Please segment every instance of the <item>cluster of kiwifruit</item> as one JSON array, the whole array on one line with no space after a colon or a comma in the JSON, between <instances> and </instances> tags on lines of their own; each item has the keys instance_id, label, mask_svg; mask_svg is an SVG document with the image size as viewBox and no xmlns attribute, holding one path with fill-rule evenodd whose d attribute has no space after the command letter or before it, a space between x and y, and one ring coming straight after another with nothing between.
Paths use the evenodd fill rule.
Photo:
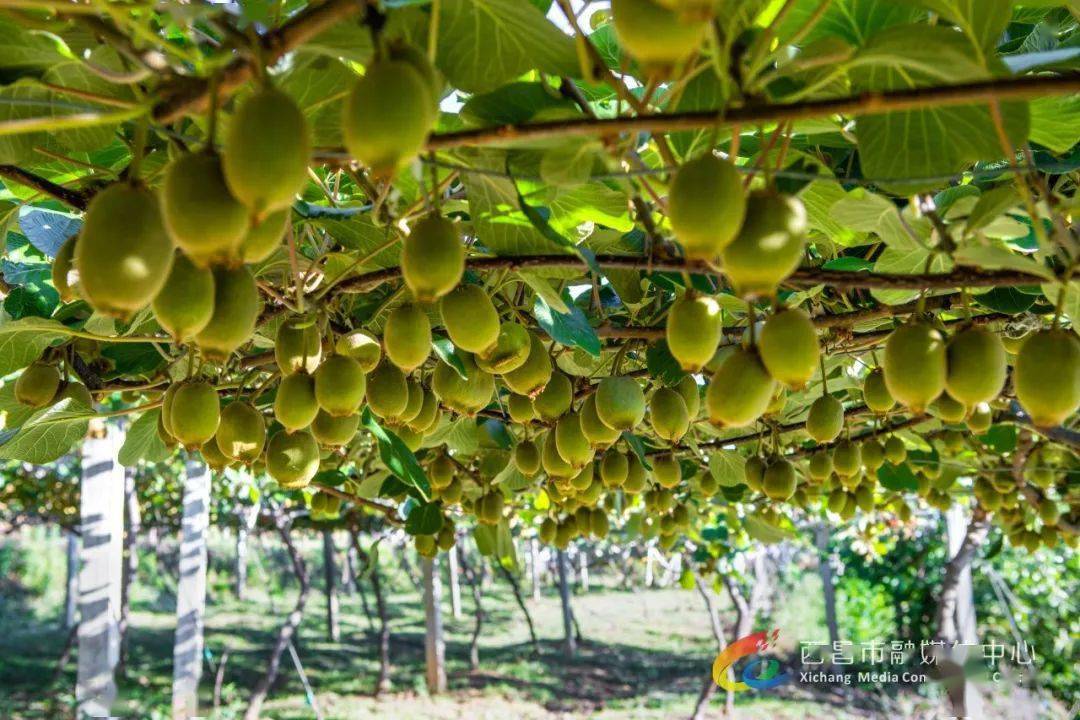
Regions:
<instances>
[{"instance_id":1,"label":"cluster of kiwifruit","mask_svg":"<svg viewBox=\"0 0 1080 720\"><path fill-rule=\"evenodd\" d=\"M684 61L701 46L707 35L713 4L708 0L611 0L611 13L616 33L621 46L651 73L665 74Z\"/></svg>"}]
</instances>

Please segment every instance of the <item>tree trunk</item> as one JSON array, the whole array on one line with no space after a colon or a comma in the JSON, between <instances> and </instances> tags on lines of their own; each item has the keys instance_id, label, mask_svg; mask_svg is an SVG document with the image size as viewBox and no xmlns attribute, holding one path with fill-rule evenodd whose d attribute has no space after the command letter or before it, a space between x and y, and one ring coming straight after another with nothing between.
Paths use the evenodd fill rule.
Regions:
<instances>
[{"instance_id":1,"label":"tree trunk","mask_svg":"<svg viewBox=\"0 0 1080 720\"><path fill-rule=\"evenodd\" d=\"M462 613L458 553L452 549L448 554L448 573L450 589L450 595L452 615L453 619L460 620Z\"/></svg>"},{"instance_id":2,"label":"tree trunk","mask_svg":"<svg viewBox=\"0 0 1080 720\"><path fill-rule=\"evenodd\" d=\"M426 631L425 638L425 656L427 689L430 694L437 694L445 692L447 688L447 680L445 670L445 646L441 610L442 595L441 580L439 576L437 558L422 558L422 567Z\"/></svg>"},{"instance_id":3,"label":"tree trunk","mask_svg":"<svg viewBox=\"0 0 1080 720\"><path fill-rule=\"evenodd\" d=\"M534 601L539 601L541 597L541 571L540 562L539 543L536 538L531 538L529 543L531 562L531 588L532 596Z\"/></svg>"},{"instance_id":4,"label":"tree trunk","mask_svg":"<svg viewBox=\"0 0 1080 720\"><path fill-rule=\"evenodd\" d=\"M274 515L275 524L288 553L295 574L300 584L300 589L295 606L280 629L269 659L266 672L255 687L244 715L244 720L256 720L260 717L261 707L279 671L281 656L291 642L301 621L310 590L310 582L306 566L292 540L290 529L291 522L279 508Z\"/></svg>"},{"instance_id":5,"label":"tree trunk","mask_svg":"<svg viewBox=\"0 0 1080 720\"><path fill-rule=\"evenodd\" d=\"M832 555L829 549L829 527L822 522L815 527L815 538L818 554L818 567L822 585L826 624L829 636L830 647L835 647L835 643L839 640L839 635L836 606L835 586L833 576Z\"/></svg>"},{"instance_id":6,"label":"tree trunk","mask_svg":"<svg viewBox=\"0 0 1080 720\"><path fill-rule=\"evenodd\" d=\"M939 649L938 667L952 706L952 714L957 717L983 717L983 702L975 687L965 681L963 667L969 647L978 643L975 612L972 594L971 563L988 534L989 526L981 510L976 509L970 523L965 524L963 507L953 505L946 515L948 548L950 559L947 565L937 610L937 639L944 642L944 647Z\"/></svg>"},{"instance_id":7,"label":"tree trunk","mask_svg":"<svg viewBox=\"0 0 1080 720\"><path fill-rule=\"evenodd\" d=\"M645 588L648 588L652 586L654 582L654 563L655 551L650 545L646 550L646 565L644 583Z\"/></svg>"},{"instance_id":8,"label":"tree trunk","mask_svg":"<svg viewBox=\"0 0 1080 720\"><path fill-rule=\"evenodd\" d=\"M116 457L123 438L115 426L93 422L90 434L82 445L82 472L80 497L81 535L80 568L78 578L80 621L78 631L78 665L76 695L79 716L109 717L117 692L114 672L119 658L119 618L121 598L123 538L124 472Z\"/></svg>"},{"instance_id":9,"label":"tree trunk","mask_svg":"<svg viewBox=\"0 0 1080 720\"><path fill-rule=\"evenodd\" d=\"M66 529L64 533L66 541L66 575L65 608L62 623L63 628L69 630L75 626L77 618L78 596L79 550L79 537L77 533Z\"/></svg>"},{"instance_id":10,"label":"tree trunk","mask_svg":"<svg viewBox=\"0 0 1080 720\"><path fill-rule=\"evenodd\" d=\"M327 602L326 614L327 638L332 642L336 642L340 639L339 614L339 603L336 591L335 574L336 574L335 561L336 549L334 543L332 530L327 529L322 530L323 548L324 578L325 593Z\"/></svg>"},{"instance_id":11,"label":"tree trunk","mask_svg":"<svg viewBox=\"0 0 1080 720\"><path fill-rule=\"evenodd\" d=\"M717 655L721 653L726 646L726 641L720 619L712 595L702 579L698 576L695 581L697 589L704 600L714 638L717 644ZM704 682L693 711L689 720L702 720L706 707L715 693L718 686L714 680L711 669L706 674Z\"/></svg>"},{"instance_id":12,"label":"tree trunk","mask_svg":"<svg viewBox=\"0 0 1080 720\"><path fill-rule=\"evenodd\" d=\"M589 592L589 586L588 554L586 551L582 551L579 556L579 572L580 586L583 592Z\"/></svg>"},{"instance_id":13,"label":"tree trunk","mask_svg":"<svg viewBox=\"0 0 1080 720\"><path fill-rule=\"evenodd\" d=\"M470 641L469 649L470 669L476 672L479 668L478 642L482 628L484 613L482 605L482 593L481 586L482 578L472 569L460 547L456 546L449 551L451 556L460 553L460 563L467 582L470 587L474 605L474 614L475 618L474 629Z\"/></svg>"},{"instance_id":14,"label":"tree trunk","mask_svg":"<svg viewBox=\"0 0 1080 720\"><path fill-rule=\"evenodd\" d=\"M515 600L525 617L529 631L530 639L534 652L539 653L539 647L533 620L529 611L524 601L519 583L511 571L506 568L501 562L496 561L495 565L501 572L511 587Z\"/></svg>"},{"instance_id":15,"label":"tree trunk","mask_svg":"<svg viewBox=\"0 0 1080 720\"><path fill-rule=\"evenodd\" d=\"M138 554L137 541L141 520L135 485L135 475L134 468L127 468L125 472L125 502L127 526L124 538L124 565L122 583L121 605L119 626L121 639L118 674L125 675L128 655L129 641L128 630L130 623L130 599L131 585L137 576L138 568Z\"/></svg>"},{"instance_id":16,"label":"tree trunk","mask_svg":"<svg viewBox=\"0 0 1080 720\"><path fill-rule=\"evenodd\" d=\"M564 634L564 653L568 658L576 655L577 646L574 632L569 587L567 579L568 569L568 560L564 550L557 550L557 565Z\"/></svg>"},{"instance_id":17,"label":"tree trunk","mask_svg":"<svg viewBox=\"0 0 1080 720\"><path fill-rule=\"evenodd\" d=\"M209 470L196 456L190 455L185 465L185 477L183 491L183 506L179 559L179 579L177 589L177 623L174 643L172 701L172 717L176 720L187 720L198 715L198 688L203 662L203 638L206 592L207 557L207 539L211 477Z\"/></svg>"}]
</instances>

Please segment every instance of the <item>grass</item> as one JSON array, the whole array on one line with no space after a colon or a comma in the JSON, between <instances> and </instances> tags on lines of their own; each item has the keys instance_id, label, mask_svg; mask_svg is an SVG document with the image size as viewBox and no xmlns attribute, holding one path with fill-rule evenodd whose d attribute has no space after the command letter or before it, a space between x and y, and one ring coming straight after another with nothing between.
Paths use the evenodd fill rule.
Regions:
<instances>
[{"instance_id":1,"label":"grass","mask_svg":"<svg viewBox=\"0 0 1080 720\"><path fill-rule=\"evenodd\" d=\"M341 594L341 641L327 641L319 545L312 540L303 546L314 586L296 646L323 718L596 718L607 720L687 718L717 650L699 593L676 588L633 591L616 589L609 578L594 573L592 589L576 594L572 603L585 639L575 659L563 657L560 606L554 586L545 587L540 601L527 601L541 641L539 654L532 652L523 618L505 582L496 576L484 590L485 621L479 649L480 670L469 671L468 646L473 627L472 602L467 586L462 586L462 617L451 617L448 594L443 608L450 693L429 698L424 687L423 611L418 591L385 547L381 564L386 573L392 637L393 690L376 699L377 657L376 620L365 615L360 594ZM261 559L252 569L250 598L240 603L229 590L229 546L213 544L205 636L211 660L204 664L199 703L212 718L240 717L251 689L262 674L278 626L294 602L296 587L287 581L286 560L279 550L255 547ZM57 718L73 716L74 661L53 681L66 633L58 628L63 583L60 540L41 537L27 549L25 575L37 574L37 593L0 592L0 718ZM139 582L134 586L129 660L114 713L123 718L169 718L174 618L170 582L149 553L142 560ZM743 693L736 697L739 718L878 718L874 698L850 692L814 695L791 686L771 694ZM797 649L797 640L825 636L816 574L801 574L787 596L798 600L775 604L756 627L781 627L781 652ZM286 653L281 674L264 707L263 717L285 720L315 718L296 671ZM219 709L211 711L215 670L225 651L229 651ZM713 699L709 717L721 717L723 697ZM720 599L725 625L734 618L727 602ZM368 585L367 603L374 608Z\"/></svg>"}]
</instances>

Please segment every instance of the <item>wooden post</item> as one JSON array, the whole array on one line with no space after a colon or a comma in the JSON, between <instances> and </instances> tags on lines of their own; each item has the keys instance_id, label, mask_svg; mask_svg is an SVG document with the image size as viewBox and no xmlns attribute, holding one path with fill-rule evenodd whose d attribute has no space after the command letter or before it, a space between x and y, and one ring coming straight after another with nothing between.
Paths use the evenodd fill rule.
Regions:
<instances>
[{"instance_id":1,"label":"wooden post","mask_svg":"<svg viewBox=\"0 0 1080 720\"><path fill-rule=\"evenodd\" d=\"M326 620L328 641L337 642L340 637L340 628L338 619L339 601L336 593L335 574L335 559L336 549L334 544L332 531L328 529L322 530L323 546L324 576L325 593L327 601Z\"/></svg>"},{"instance_id":2,"label":"wooden post","mask_svg":"<svg viewBox=\"0 0 1080 720\"><path fill-rule=\"evenodd\" d=\"M65 608L62 628L69 630L75 626L77 617L79 558L79 538L77 533L65 529L64 533L66 546L66 577Z\"/></svg>"},{"instance_id":3,"label":"wooden post","mask_svg":"<svg viewBox=\"0 0 1080 720\"><path fill-rule=\"evenodd\" d=\"M127 467L125 471L125 499L126 527L124 537L124 561L122 583L120 626L121 645L118 671L121 676L125 675L129 645L130 605L131 585L135 580L138 570L138 552L137 541L141 523L141 517L135 483L135 467Z\"/></svg>"},{"instance_id":4,"label":"wooden post","mask_svg":"<svg viewBox=\"0 0 1080 720\"><path fill-rule=\"evenodd\" d=\"M172 697L172 717L176 720L187 720L198 715L198 686L201 675L203 656L203 630L205 607L207 560L207 533L209 522L209 502L211 479L208 467L192 454L186 461L179 566L180 574L177 590L177 624L174 645L174 663Z\"/></svg>"},{"instance_id":5,"label":"wooden post","mask_svg":"<svg viewBox=\"0 0 1080 720\"><path fill-rule=\"evenodd\" d=\"M445 692L447 688L447 680L445 670L445 646L441 613L442 591L438 568L437 558L422 558L422 566L426 633L425 640L426 681L429 694L436 694Z\"/></svg>"},{"instance_id":6,"label":"wooden post","mask_svg":"<svg viewBox=\"0 0 1080 720\"><path fill-rule=\"evenodd\" d=\"M644 582L645 587L648 588L652 586L654 581L654 562L655 552L651 545L646 548L646 566Z\"/></svg>"},{"instance_id":7,"label":"wooden post","mask_svg":"<svg viewBox=\"0 0 1080 720\"><path fill-rule=\"evenodd\" d=\"M115 668L119 659L119 625L121 600L124 494L124 472L116 457L124 437L118 429L101 422L94 422L81 450L82 470L80 501L82 544L80 554L81 565L78 577L80 621L78 631L78 664L76 694L79 717L105 717L112 715L111 707L116 698Z\"/></svg>"},{"instance_id":8,"label":"wooden post","mask_svg":"<svg viewBox=\"0 0 1080 720\"><path fill-rule=\"evenodd\" d=\"M576 653L576 639L574 633L572 611L570 604L569 586L567 577L568 573L568 560L565 550L558 550L557 557L558 575L564 633L564 654L569 657L573 657Z\"/></svg>"},{"instance_id":9,"label":"wooden post","mask_svg":"<svg viewBox=\"0 0 1080 720\"><path fill-rule=\"evenodd\" d=\"M946 642L937 664L951 675L944 680L954 716L976 718L984 716L984 702L974 684L966 681L962 669L971 647L978 644L978 640L971 571L971 562L988 535L989 525L977 507L970 523L965 519L965 507L953 504L945 514L949 560L947 564L937 611L938 639Z\"/></svg>"},{"instance_id":10,"label":"wooden post","mask_svg":"<svg viewBox=\"0 0 1080 720\"><path fill-rule=\"evenodd\" d=\"M452 550L447 554L448 560L448 568L452 616L454 620L459 620L462 614L460 580L460 573L457 552Z\"/></svg>"},{"instance_id":11,"label":"wooden post","mask_svg":"<svg viewBox=\"0 0 1080 720\"><path fill-rule=\"evenodd\" d=\"M830 647L835 647L835 643L839 640L839 634L836 610L835 588L832 570L832 556L828 549L829 543L829 527L822 522L815 527L815 538L818 554L818 567L823 589L823 595L826 623L829 635Z\"/></svg>"},{"instance_id":12,"label":"wooden post","mask_svg":"<svg viewBox=\"0 0 1080 720\"><path fill-rule=\"evenodd\" d=\"M589 589L588 553L583 549L579 556L579 574L580 584L582 591L587 593Z\"/></svg>"}]
</instances>

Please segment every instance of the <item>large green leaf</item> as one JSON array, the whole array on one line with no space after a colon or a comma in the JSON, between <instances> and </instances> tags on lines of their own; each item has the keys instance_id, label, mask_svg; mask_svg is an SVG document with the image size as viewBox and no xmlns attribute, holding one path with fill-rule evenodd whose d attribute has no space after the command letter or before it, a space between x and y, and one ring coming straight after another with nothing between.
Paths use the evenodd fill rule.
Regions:
<instances>
[{"instance_id":1,"label":"large green leaf","mask_svg":"<svg viewBox=\"0 0 1080 720\"><path fill-rule=\"evenodd\" d=\"M429 502L414 505L409 512L406 521L405 528L406 532L412 535L436 535L443 526L443 519L440 502Z\"/></svg>"},{"instance_id":2,"label":"large green leaf","mask_svg":"<svg viewBox=\"0 0 1080 720\"><path fill-rule=\"evenodd\" d=\"M518 0L444 0L439 7L437 65L454 87L470 92L486 92L534 68L557 76L576 76L580 71L573 39L557 28L532 4Z\"/></svg>"},{"instance_id":3,"label":"large green leaf","mask_svg":"<svg viewBox=\"0 0 1080 720\"><path fill-rule=\"evenodd\" d=\"M0 434L0 458L39 464L50 463L67 453L86 435L91 418L95 417L95 411L71 398L66 398L53 405L36 412L17 429L7 430Z\"/></svg>"},{"instance_id":4,"label":"large green leaf","mask_svg":"<svg viewBox=\"0 0 1080 720\"><path fill-rule=\"evenodd\" d=\"M381 426L369 407L365 408L362 417L362 423L377 440L380 457L390 472L404 484L413 488L425 499L429 498L431 493L430 485L425 473L413 453L396 434Z\"/></svg>"},{"instance_id":5,"label":"large green leaf","mask_svg":"<svg viewBox=\"0 0 1080 720\"><path fill-rule=\"evenodd\" d=\"M977 54L989 54L995 47L1012 16L1014 0L918 0L919 3L956 25L969 38Z\"/></svg>"},{"instance_id":6,"label":"large green leaf","mask_svg":"<svg viewBox=\"0 0 1080 720\"><path fill-rule=\"evenodd\" d=\"M551 337L563 345L580 347L595 357L600 357L601 342L582 310L571 302L568 291L564 290L562 299L569 312L565 313L557 312L538 294L534 302L533 314L541 328Z\"/></svg>"},{"instance_id":7,"label":"large green leaf","mask_svg":"<svg viewBox=\"0 0 1080 720\"><path fill-rule=\"evenodd\" d=\"M1080 141L1080 95L1040 98L1030 102L1031 122L1030 140L1058 154L1064 154Z\"/></svg>"},{"instance_id":8,"label":"large green leaf","mask_svg":"<svg viewBox=\"0 0 1080 720\"><path fill-rule=\"evenodd\" d=\"M0 376L3 376L28 365L39 357L45 349L54 343L68 336L68 331L62 324L54 320L37 317L26 317L21 319L0 322Z\"/></svg>"},{"instance_id":9,"label":"large green leaf","mask_svg":"<svg viewBox=\"0 0 1080 720\"><path fill-rule=\"evenodd\" d=\"M127 430L123 444L118 454L118 459L121 465L128 467L136 465L141 461L149 463L159 462L169 457L171 451L160 438L157 429L161 411L159 407L141 414L131 425Z\"/></svg>"}]
</instances>

